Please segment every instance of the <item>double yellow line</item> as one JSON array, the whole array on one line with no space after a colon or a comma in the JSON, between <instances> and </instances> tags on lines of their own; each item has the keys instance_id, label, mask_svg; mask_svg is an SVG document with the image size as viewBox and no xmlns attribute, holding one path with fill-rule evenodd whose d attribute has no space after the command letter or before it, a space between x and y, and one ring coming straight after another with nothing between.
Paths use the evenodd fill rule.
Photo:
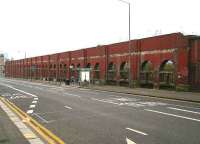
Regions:
<instances>
[{"instance_id":1,"label":"double yellow line","mask_svg":"<svg viewBox=\"0 0 200 144\"><path fill-rule=\"evenodd\" d=\"M64 144L66 143L50 131L35 120L24 112L18 107L14 104L8 100L4 98L0 97L0 100L5 104L12 110L25 122L31 127L45 140L50 144Z\"/></svg>"}]
</instances>

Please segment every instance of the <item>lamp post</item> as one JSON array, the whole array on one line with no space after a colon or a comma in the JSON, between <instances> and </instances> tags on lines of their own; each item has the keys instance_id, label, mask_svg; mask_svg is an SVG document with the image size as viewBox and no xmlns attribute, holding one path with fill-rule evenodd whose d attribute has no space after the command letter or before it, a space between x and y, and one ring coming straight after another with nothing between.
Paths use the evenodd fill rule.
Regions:
<instances>
[{"instance_id":1,"label":"lamp post","mask_svg":"<svg viewBox=\"0 0 200 144\"><path fill-rule=\"evenodd\" d=\"M129 52L128 57L128 64L129 70L128 75L129 87L131 87L131 3L123 0L118 0L121 2L128 5L129 11L128 10L129 20L128 33L129 37L128 35L129 39L128 50L128 54Z\"/></svg>"}]
</instances>

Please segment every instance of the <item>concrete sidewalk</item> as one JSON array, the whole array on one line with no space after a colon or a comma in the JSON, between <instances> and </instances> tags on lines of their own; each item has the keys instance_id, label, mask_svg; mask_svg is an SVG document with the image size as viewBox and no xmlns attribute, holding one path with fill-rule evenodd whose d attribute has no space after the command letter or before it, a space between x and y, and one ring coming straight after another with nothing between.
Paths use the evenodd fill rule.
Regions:
<instances>
[{"instance_id":1,"label":"concrete sidewalk","mask_svg":"<svg viewBox=\"0 0 200 144\"><path fill-rule=\"evenodd\" d=\"M9 118L7 114L3 111L1 107L0 108L0 144L29 144L29 143L22 134L19 130Z\"/></svg>"},{"instance_id":2,"label":"concrete sidewalk","mask_svg":"<svg viewBox=\"0 0 200 144\"><path fill-rule=\"evenodd\" d=\"M200 103L200 93L190 92L181 92L165 90L150 89L144 88L130 88L126 87L112 86L105 85L103 86L92 85L88 87L83 87L86 88L98 90L108 91L113 92L124 93L138 95L154 97L164 98L168 99L172 99L185 101L194 102Z\"/></svg>"}]
</instances>

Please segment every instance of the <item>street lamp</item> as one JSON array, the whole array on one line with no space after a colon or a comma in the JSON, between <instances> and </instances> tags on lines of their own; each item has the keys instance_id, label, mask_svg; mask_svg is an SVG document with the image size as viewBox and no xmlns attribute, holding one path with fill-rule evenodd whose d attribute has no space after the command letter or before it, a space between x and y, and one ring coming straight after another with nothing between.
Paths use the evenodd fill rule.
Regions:
<instances>
[{"instance_id":1,"label":"street lamp","mask_svg":"<svg viewBox=\"0 0 200 144\"><path fill-rule=\"evenodd\" d=\"M128 60L129 74L128 75L129 87L131 87L131 3L127 1L121 0L117 0L123 3L128 5L129 11L128 13L129 17L129 33L128 31L129 37L129 45L128 52L129 50Z\"/></svg>"}]
</instances>

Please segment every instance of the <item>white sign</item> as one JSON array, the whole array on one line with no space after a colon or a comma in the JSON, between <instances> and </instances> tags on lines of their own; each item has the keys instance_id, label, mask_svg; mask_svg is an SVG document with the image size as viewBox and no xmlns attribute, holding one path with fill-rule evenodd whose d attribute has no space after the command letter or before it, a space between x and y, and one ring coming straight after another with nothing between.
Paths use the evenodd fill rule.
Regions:
<instances>
[{"instance_id":1,"label":"white sign","mask_svg":"<svg viewBox=\"0 0 200 144\"><path fill-rule=\"evenodd\" d=\"M81 82L83 82L88 81L89 83L90 79L90 72L88 71L82 71L81 74Z\"/></svg>"}]
</instances>

